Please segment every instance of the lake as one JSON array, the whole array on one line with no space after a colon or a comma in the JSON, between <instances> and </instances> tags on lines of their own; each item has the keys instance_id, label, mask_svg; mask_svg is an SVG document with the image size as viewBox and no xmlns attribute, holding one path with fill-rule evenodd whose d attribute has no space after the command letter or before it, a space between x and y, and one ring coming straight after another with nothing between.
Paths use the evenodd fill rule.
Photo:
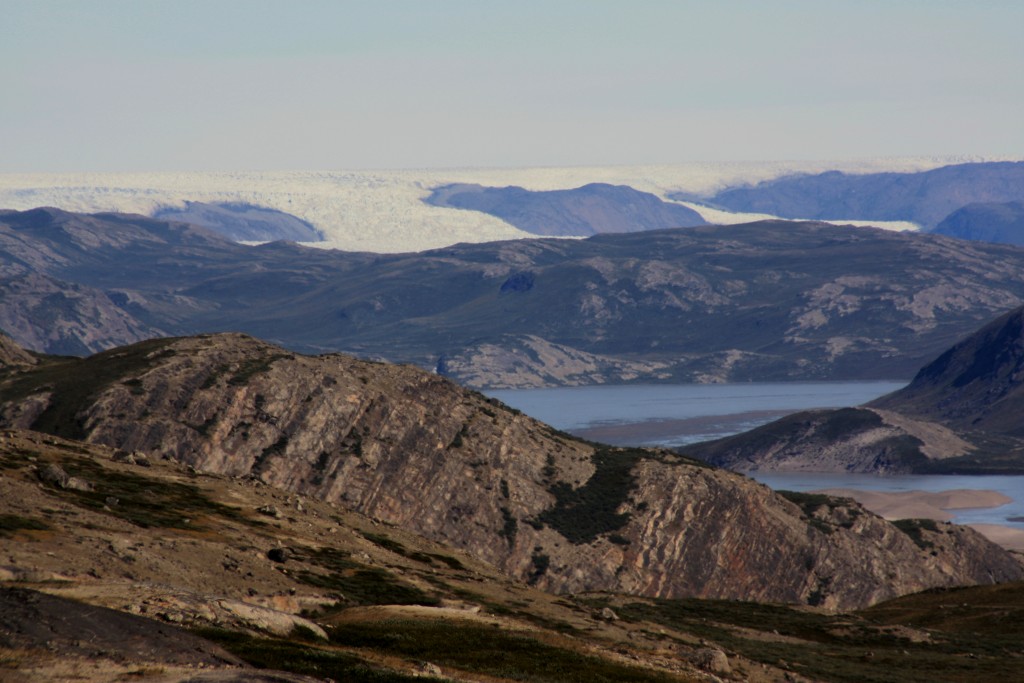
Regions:
<instances>
[{"instance_id":1,"label":"lake","mask_svg":"<svg viewBox=\"0 0 1024 683\"><path fill-rule=\"evenodd\" d=\"M614 444L676 447L742 432L796 411L817 408L834 408L858 405L905 386L902 381L862 381L854 382L831 382L594 386L487 391L489 395L555 427L588 439ZM954 522L999 524L1024 529L1024 522L1011 522L1007 518L1024 517L1024 476L892 475L789 473L750 473L752 477L776 489L808 491L834 487L892 492L964 489L995 490L1013 499L1012 503L996 508L953 510Z\"/></svg>"},{"instance_id":2,"label":"lake","mask_svg":"<svg viewBox=\"0 0 1024 683\"><path fill-rule=\"evenodd\" d=\"M747 430L791 413L812 408L834 408L858 405L906 386L903 381L849 381L845 382L813 382L661 385L605 385L532 389L492 390L486 393L552 426L583 437L617 445L656 445L673 447L721 437Z\"/></svg>"}]
</instances>

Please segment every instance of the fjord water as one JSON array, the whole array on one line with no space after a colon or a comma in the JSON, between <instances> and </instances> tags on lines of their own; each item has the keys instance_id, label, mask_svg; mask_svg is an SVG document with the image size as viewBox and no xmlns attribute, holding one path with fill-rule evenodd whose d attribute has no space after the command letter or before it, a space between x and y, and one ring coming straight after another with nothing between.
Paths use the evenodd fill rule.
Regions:
<instances>
[{"instance_id":1,"label":"fjord water","mask_svg":"<svg viewBox=\"0 0 1024 683\"><path fill-rule=\"evenodd\" d=\"M604 442L620 445L656 445L673 447L718 438L750 429L793 412L815 408L834 408L858 405L906 386L903 381L844 381L840 382L802 382L661 385L606 385L531 389L491 390L488 394L533 417L565 431Z\"/></svg>"},{"instance_id":2,"label":"fjord water","mask_svg":"<svg viewBox=\"0 0 1024 683\"><path fill-rule=\"evenodd\" d=\"M896 381L831 382L593 386L505 390L490 390L488 394L559 429L590 439L613 444L677 447L739 433L799 410L856 406L903 387L906 382ZM749 475L777 490L813 491L828 488L845 488L893 492L910 491L942 491L954 489L995 490L1013 499L1012 503L1000 507L951 511L957 523L991 523L1024 528L1024 523L1009 520L1024 517L1024 476L888 475L813 473L754 473Z\"/></svg>"}]
</instances>

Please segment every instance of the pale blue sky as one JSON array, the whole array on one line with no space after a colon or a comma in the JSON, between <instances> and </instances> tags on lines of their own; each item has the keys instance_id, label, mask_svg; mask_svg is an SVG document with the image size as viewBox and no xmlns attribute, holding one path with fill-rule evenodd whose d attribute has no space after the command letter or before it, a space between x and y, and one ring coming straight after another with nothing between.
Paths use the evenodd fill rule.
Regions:
<instances>
[{"instance_id":1,"label":"pale blue sky","mask_svg":"<svg viewBox=\"0 0 1024 683\"><path fill-rule=\"evenodd\" d=\"M633 164L739 160L830 159L918 155L1024 156L1024 3L1019 0L680 0L676 1L526 0L499 3L482 0L286 0L0 0L0 172L99 170L250 170Z\"/></svg>"}]
</instances>

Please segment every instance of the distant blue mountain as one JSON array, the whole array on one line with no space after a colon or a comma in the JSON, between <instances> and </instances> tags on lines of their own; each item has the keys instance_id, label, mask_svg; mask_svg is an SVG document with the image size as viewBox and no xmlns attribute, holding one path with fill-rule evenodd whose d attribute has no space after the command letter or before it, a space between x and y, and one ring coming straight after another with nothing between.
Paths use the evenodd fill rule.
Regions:
<instances>
[{"instance_id":1,"label":"distant blue mountain","mask_svg":"<svg viewBox=\"0 0 1024 683\"><path fill-rule=\"evenodd\" d=\"M934 233L971 240L1019 245L1024 245L1024 202L1016 201L1003 203L973 203L955 211L946 218L935 228Z\"/></svg>"},{"instance_id":2,"label":"distant blue mountain","mask_svg":"<svg viewBox=\"0 0 1024 683\"><path fill-rule=\"evenodd\" d=\"M154 218L186 222L206 228L234 241L245 241L264 242L284 240L299 242L310 242L323 241L323 234L309 223L293 215L277 210L246 203L220 203L186 202L184 208L162 208L153 214Z\"/></svg>"},{"instance_id":3,"label":"distant blue mountain","mask_svg":"<svg viewBox=\"0 0 1024 683\"><path fill-rule=\"evenodd\" d=\"M639 191L627 186L593 183L575 189L548 191L532 191L516 186L496 188L470 184L453 184L437 188L423 201L434 206L480 211L497 217L526 232L547 236L586 236L602 233L622 233L674 227L688 227L707 224L701 216L689 208L664 201L652 194Z\"/></svg>"},{"instance_id":4,"label":"distant blue mountain","mask_svg":"<svg viewBox=\"0 0 1024 683\"><path fill-rule=\"evenodd\" d=\"M1024 162L988 162L954 165L918 173L882 173L850 175L835 171L812 175L797 175L764 182L752 187L726 189L708 202L733 211L764 213L786 218L827 220L842 219L911 221L930 229L955 210L974 202L1004 202L1024 200Z\"/></svg>"}]
</instances>

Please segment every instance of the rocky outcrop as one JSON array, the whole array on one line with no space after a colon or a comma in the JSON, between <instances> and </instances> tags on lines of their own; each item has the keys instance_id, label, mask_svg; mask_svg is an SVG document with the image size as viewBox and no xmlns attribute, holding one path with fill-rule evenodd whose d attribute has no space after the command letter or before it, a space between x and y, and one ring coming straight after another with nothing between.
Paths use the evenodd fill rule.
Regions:
<instances>
[{"instance_id":1,"label":"rocky outcrop","mask_svg":"<svg viewBox=\"0 0 1024 683\"><path fill-rule=\"evenodd\" d=\"M669 452L611 448L579 441L435 375L412 368L359 361L346 356L303 357L239 334L149 341L80 360L62 359L5 380L0 416L7 423L173 459L201 470L259 479L274 486L337 503L427 537L457 547L539 587L562 592L605 590L664 597L694 596L811 603L836 608L858 606L927 587L1012 579L1022 575L1020 564L967 529L943 527L940 542L924 551L910 536L850 501L808 510L739 475L707 467Z\"/></svg>"},{"instance_id":2,"label":"rocky outcrop","mask_svg":"<svg viewBox=\"0 0 1024 683\"><path fill-rule=\"evenodd\" d=\"M685 454L716 465L743 472L766 471L900 474L921 471L933 471L974 453L978 448L942 424L913 418L891 411L863 407L799 412L741 434L685 447Z\"/></svg>"}]
</instances>

